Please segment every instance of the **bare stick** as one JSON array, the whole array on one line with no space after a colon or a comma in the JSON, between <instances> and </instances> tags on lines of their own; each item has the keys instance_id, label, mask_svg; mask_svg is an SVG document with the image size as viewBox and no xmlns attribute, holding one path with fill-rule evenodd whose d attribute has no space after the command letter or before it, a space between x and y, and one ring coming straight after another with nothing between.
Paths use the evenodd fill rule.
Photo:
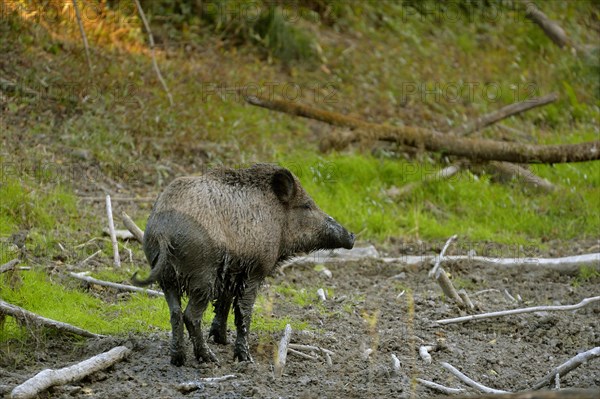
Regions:
<instances>
[{"instance_id":1,"label":"bare stick","mask_svg":"<svg viewBox=\"0 0 600 399\"><path fill-rule=\"evenodd\" d=\"M136 292L144 293L151 296L164 296L164 293L159 291L128 285L100 280L89 276L84 275L85 272L78 273L70 272L69 276L89 283L112 288L123 291Z\"/></svg>"},{"instance_id":2,"label":"bare stick","mask_svg":"<svg viewBox=\"0 0 600 399\"><path fill-rule=\"evenodd\" d=\"M3 313L12 316L25 323L30 323L47 327L53 328L60 331L74 334L86 337L94 338L103 337L103 335L96 334L69 324L57 321L38 315L20 307L4 301L0 299L0 314Z\"/></svg>"},{"instance_id":3,"label":"bare stick","mask_svg":"<svg viewBox=\"0 0 600 399\"><path fill-rule=\"evenodd\" d=\"M162 75L158 66L155 55L155 44L153 36L151 32L150 27L142 8L139 0L134 0L136 4L139 13L145 28L148 34L152 61L154 69L160 82L168 97L169 102L172 107L174 104L172 96Z\"/></svg>"},{"instance_id":4,"label":"bare stick","mask_svg":"<svg viewBox=\"0 0 600 399\"><path fill-rule=\"evenodd\" d=\"M436 274L436 280L442 289L443 293L448 297L454 302L462 309L466 308L465 304L457 292L449 278L443 268L439 268Z\"/></svg>"},{"instance_id":5,"label":"bare stick","mask_svg":"<svg viewBox=\"0 0 600 399\"><path fill-rule=\"evenodd\" d=\"M426 380L419 378L415 379L423 385L431 389L441 392L445 394L455 394L464 392L464 389L460 388L452 388L441 385L431 381Z\"/></svg>"},{"instance_id":6,"label":"bare stick","mask_svg":"<svg viewBox=\"0 0 600 399\"><path fill-rule=\"evenodd\" d=\"M570 273L577 272L581 266L588 265L593 265L600 270L600 253L592 253L559 258L531 258L527 257L509 258L499 258L480 256L461 255L459 256L446 256L445 261L466 261L498 268L518 268L541 269L549 271L554 271L562 273ZM381 258L385 263L398 262L410 265L416 265L437 260L437 256L425 255L423 256L406 256L395 258ZM328 259L320 259L321 262L327 262L336 261L335 257ZM302 262L303 259L296 259L296 262ZM308 257L305 261L311 261Z\"/></svg>"},{"instance_id":7,"label":"bare stick","mask_svg":"<svg viewBox=\"0 0 600 399\"><path fill-rule=\"evenodd\" d=\"M86 264L92 259L102 252L102 250L99 250L97 251L83 260L84 261L79 262L77 266L80 267Z\"/></svg>"},{"instance_id":8,"label":"bare stick","mask_svg":"<svg viewBox=\"0 0 600 399\"><path fill-rule=\"evenodd\" d=\"M78 5L76 0L72 0L76 16L83 42L85 50L86 56L87 61L90 72L92 72L93 67L92 66L91 60L88 43L81 17Z\"/></svg>"},{"instance_id":9,"label":"bare stick","mask_svg":"<svg viewBox=\"0 0 600 399\"><path fill-rule=\"evenodd\" d=\"M275 377L282 377L283 369L285 365L287 356L288 347L291 336L292 331L291 326L287 324L284 331L284 334L280 342L277 354L275 361Z\"/></svg>"},{"instance_id":10,"label":"bare stick","mask_svg":"<svg viewBox=\"0 0 600 399\"><path fill-rule=\"evenodd\" d=\"M127 214L123 211L121 211L121 218L123 222L126 227L133 235L139 242L143 242L143 239L144 233Z\"/></svg>"},{"instance_id":11,"label":"bare stick","mask_svg":"<svg viewBox=\"0 0 600 399\"><path fill-rule=\"evenodd\" d=\"M572 43L567 36L564 30L555 22L550 19L540 10L536 6L533 1L524 0L520 2L526 7L526 16L538 25L544 32L558 47L562 48L566 45L572 45Z\"/></svg>"},{"instance_id":12,"label":"bare stick","mask_svg":"<svg viewBox=\"0 0 600 399\"><path fill-rule=\"evenodd\" d=\"M492 171L498 174L500 178L508 180L514 178L535 188L548 192L553 192L556 188L551 182L535 174L531 170L516 164L505 162L490 161L488 164Z\"/></svg>"},{"instance_id":13,"label":"bare stick","mask_svg":"<svg viewBox=\"0 0 600 399\"><path fill-rule=\"evenodd\" d=\"M316 361L318 358L314 356L306 354L297 350L293 349L288 347L288 353L294 354L300 357L304 357L303 358Z\"/></svg>"},{"instance_id":14,"label":"bare stick","mask_svg":"<svg viewBox=\"0 0 600 399\"><path fill-rule=\"evenodd\" d=\"M205 383L215 383L229 380L230 379L237 378L237 376L233 374L229 375L218 377L212 377L200 378L196 380L182 383L176 385L175 388L181 392L188 392L203 388Z\"/></svg>"},{"instance_id":15,"label":"bare stick","mask_svg":"<svg viewBox=\"0 0 600 399\"><path fill-rule=\"evenodd\" d=\"M457 235L455 234L448 239L441 251L439 256L436 261L435 265L429 273L429 277L434 277L432 276L436 275L438 269L450 244L457 238Z\"/></svg>"},{"instance_id":16,"label":"bare stick","mask_svg":"<svg viewBox=\"0 0 600 399\"><path fill-rule=\"evenodd\" d=\"M500 109L484 115L464 125L461 125L447 133L450 134L460 136L465 136L477 131L484 129L486 127L506 118L510 117L537 107L543 106L558 100L558 93L553 93L545 96L529 99L521 102L508 105Z\"/></svg>"},{"instance_id":17,"label":"bare stick","mask_svg":"<svg viewBox=\"0 0 600 399\"><path fill-rule=\"evenodd\" d=\"M290 343L289 348L297 349L301 350L305 350L320 351L320 352L332 355L336 354L333 351L323 348L315 346L298 344Z\"/></svg>"},{"instance_id":18,"label":"bare stick","mask_svg":"<svg viewBox=\"0 0 600 399\"><path fill-rule=\"evenodd\" d=\"M106 205L108 221L109 231L113 248L114 256L114 261L115 267L121 267L117 240L115 230L113 218L111 202L110 195L106 195Z\"/></svg>"},{"instance_id":19,"label":"bare stick","mask_svg":"<svg viewBox=\"0 0 600 399\"><path fill-rule=\"evenodd\" d=\"M325 302L326 300L326 296L325 291L321 288L320 287L317 291L317 294L321 301Z\"/></svg>"},{"instance_id":20,"label":"bare stick","mask_svg":"<svg viewBox=\"0 0 600 399\"><path fill-rule=\"evenodd\" d=\"M0 266L0 274L14 269L15 267L20 261L19 259L14 259Z\"/></svg>"},{"instance_id":21,"label":"bare stick","mask_svg":"<svg viewBox=\"0 0 600 399\"><path fill-rule=\"evenodd\" d=\"M35 397L48 388L57 385L62 385L79 380L95 372L105 369L122 360L130 354L131 350L124 346L120 346L71 366L56 370L50 369L43 370L22 384L14 388L11 394L11 398L16 399L27 399Z\"/></svg>"},{"instance_id":22,"label":"bare stick","mask_svg":"<svg viewBox=\"0 0 600 399\"><path fill-rule=\"evenodd\" d=\"M498 390L483 385L473 380L465 375L457 369L448 363L442 361L441 365L459 379L466 384L482 392L487 393L498 394L511 393L508 391Z\"/></svg>"},{"instance_id":23,"label":"bare stick","mask_svg":"<svg viewBox=\"0 0 600 399\"><path fill-rule=\"evenodd\" d=\"M471 310L475 308L474 304L473 304L468 295L465 289L462 289L458 291L459 298L460 297L461 298L467 309Z\"/></svg>"},{"instance_id":24,"label":"bare stick","mask_svg":"<svg viewBox=\"0 0 600 399\"><path fill-rule=\"evenodd\" d=\"M585 352L580 353L566 362L560 365L551 371L543 378L534 385L532 389L535 390L541 389L541 388L550 384L555 378L558 379L583 364L595 358L600 357L600 347L596 347L592 349Z\"/></svg>"},{"instance_id":25,"label":"bare stick","mask_svg":"<svg viewBox=\"0 0 600 399\"><path fill-rule=\"evenodd\" d=\"M575 310L586 306L591 303L600 301L600 296L585 298L580 303L572 305L548 306L539 306L526 308L522 308L481 314L471 315L449 319L445 319L437 320L436 323L442 325L466 322L467 321L471 321L517 314L538 312L545 311L566 311Z\"/></svg>"}]
</instances>

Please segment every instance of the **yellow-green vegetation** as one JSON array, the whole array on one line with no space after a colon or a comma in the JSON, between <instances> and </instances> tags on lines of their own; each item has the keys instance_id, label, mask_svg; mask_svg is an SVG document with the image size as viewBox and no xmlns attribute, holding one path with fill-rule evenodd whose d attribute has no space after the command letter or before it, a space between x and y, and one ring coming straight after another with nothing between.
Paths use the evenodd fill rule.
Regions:
<instances>
[{"instance_id":1,"label":"yellow-green vegetation","mask_svg":"<svg viewBox=\"0 0 600 399\"><path fill-rule=\"evenodd\" d=\"M579 268L579 272L572 281L572 285L575 287L579 287L582 283L586 283L595 280L593 279L600 280L600 272L593 266L583 266Z\"/></svg>"},{"instance_id":2,"label":"yellow-green vegetation","mask_svg":"<svg viewBox=\"0 0 600 399\"><path fill-rule=\"evenodd\" d=\"M310 0L293 2L254 1L143 1L157 44L157 60L176 103L171 108L154 72L142 24L128 2L90 0L84 24L91 49L93 69L90 73L70 4L56 8L42 0L7 2L0 23L0 55L9 63L0 65L0 76L17 86L3 87L0 102L0 263L21 256L23 266L76 264L101 248L95 261L108 268L113 253L107 240L98 240L107 221L102 202L79 201L77 196L102 195L106 189L124 196L154 197L177 175L198 174L213 165L241 166L256 162L278 162L294 171L320 207L358 234L358 238L388 245L392 238L441 240L458 233L461 241L485 241L541 247L549 240L597 239L600 228L600 169L597 163L532 166L532 170L558 187L550 193L533 190L519 179L499 184L491 175L463 171L449 180L418 184L408 195L395 195L406 184L417 183L455 161L435 154L406 155L403 149L388 145L373 151L370 142L336 153L319 153L319 142L333 131L326 125L246 105L232 87L244 87L249 94L271 95L392 125L418 125L443 131L506 105L556 91L561 98L556 103L504 120L503 124L522 133L513 136L495 125L475 135L544 144L574 143L599 139L600 93L598 50L577 54L558 48L518 8L519 2ZM23 283L12 286L1 276L0 297L31 310L96 332L121 334L169 329L165 300L138 295L90 295L76 282L35 270L19 273ZM576 44L598 46L597 32L587 23L599 14L592 0L543 2L540 6L550 19L557 21ZM258 331L279 331L289 322L296 329L313 327L301 321L271 316L274 297L264 294L258 299L252 328ZM316 288L282 285L272 288L272 294L301 308L315 302ZM97 269L94 276L124 283L134 271L146 265L139 243L124 244L134 252L132 270ZM151 204L114 203L116 213L121 205L143 229ZM0 338L22 337L24 332L7 317ZM347 300L342 308L349 313L356 298ZM23 232L24 250L19 249L19 234ZM579 278L594 278L593 274L582 271Z\"/></svg>"}]
</instances>

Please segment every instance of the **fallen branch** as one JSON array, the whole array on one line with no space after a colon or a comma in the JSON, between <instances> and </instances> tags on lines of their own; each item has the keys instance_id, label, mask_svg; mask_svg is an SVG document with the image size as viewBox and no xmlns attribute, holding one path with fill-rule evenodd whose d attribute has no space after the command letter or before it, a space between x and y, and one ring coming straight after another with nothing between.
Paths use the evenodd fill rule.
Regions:
<instances>
[{"instance_id":1,"label":"fallen branch","mask_svg":"<svg viewBox=\"0 0 600 399\"><path fill-rule=\"evenodd\" d=\"M457 237L456 233L448 239L445 244L441 251L439 256L436 261L434 266L430 272L428 274L430 278L435 276L442 261L449 246Z\"/></svg>"},{"instance_id":2,"label":"fallen branch","mask_svg":"<svg viewBox=\"0 0 600 399\"><path fill-rule=\"evenodd\" d=\"M30 323L47 327L53 328L60 331L79 335L84 337L97 338L103 337L103 335L93 333L75 326L43 317L17 306L4 301L0 299L0 314L4 313L13 317L24 323Z\"/></svg>"},{"instance_id":3,"label":"fallen branch","mask_svg":"<svg viewBox=\"0 0 600 399\"><path fill-rule=\"evenodd\" d=\"M326 354L334 355L335 354L333 351L323 348L315 346L309 345L305 345L299 344L289 343L289 348L297 349L301 350L305 350L318 351L323 353Z\"/></svg>"},{"instance_id":4,"label":"fallen branch","mask_svg":"<svg viewBox=\"0 0 600 399\"><path fill-rule=\"evenodd\" d=\"M92 259L102 252L102 250L98 250L86 258L82 261L77 264L77 267L79 267L83 266L89 262Z\"/></svg>"},{"instance_id":5,"label":"fallen branch","mask_svg":"<svg viewBox=\"0 0 600 399\"><path fill-rule=\"evenodd\" d=\"M182 383L178 384L175 388L179 391L183 393L190 392L198 389L202 389L206 383L214 383L226 381L232 379L237 378L237 376L233 374L229 375L218 377L212 377L200 378L196 380Z\"/></svg>"},{"instance_id":6,"label":"fallen branch","mask_svg":"<svg viewBox=\"0 0 600 399\"><path fill-rule=\"evenodd\" d=\"M110 195L106 195L106 206L108 221L109 232L113 248L114 259L114 263L117 268L121 266L119 253L114 224L111 201Z\"/></svg>"},{"instance_id":7,"label":"fallen branch","mask_svg":"<svg viewBox=\"0 0 600 399\"><path fill-rule=\"evenodd\" d=\"M144 241L143 240L144 233L127 214L123 211L121 211L121 218L123 222L126 227L140 243Z\"/></svg>"},{"instance_id":8,"label":"fallen branch","mask_svg":"<svg viewBox=\"0 0 600 399\"><path fill-rule=\"evenodd\" d=\"M0 274L10 271L15 269L15 266L21 261L18 259L14 259L0 266Z\"/></svg>"},{"instance_id":9,"label":"fallen branch","mask_svg":"<svg viewBox=\"0 0 600 399\"><path fill-rule=\"evenodd\" d=\"M510 393L511 392L496 389L485 386L473 380L461 372L449 363L443 362L440 364L447 370L460 380L469 386L478 390L485 393L500 394Z\"/></svg>"},{"instance_id":10,"label":"fallen branch","mask_svg":"<svg viewBox=\"0 0 600 399\"><path fill-rule=\"evenodd\" d=\"M155 55L155 44L154 39L144 12L139 1L140 0L134 0L140 16L145 28L148 35L152 61L153 67L160 82L167 95L170 105L173 106L174 102L171 94L158 66Z\"/></svg>"},{"instance_id":11,"label":"fallen branch","mask_svg":"<svg viewBox=\"0 0 600 399\"><path fill-rule=\"evenodd\" d=\"M600 301L600 296L585 298L580 303L572 305L541 306L500 311L460 317L449 319L438 320L435 322L441 325L460 323L470 321L492 318L518 314L548 311L567 311L579 309L595 302Z\"/></svg>"},{"instance_id":12,"label":"fallen branch","mask_svg":"<svg viewBox=\"0 0 600 399\"><path fill-rule=\"evenodd\" d=\"M421 185L427 184L432 182L436 182L442 180L446 180L457 174L461 169L461 167L457 165L451 165L432 175L427 175L419 181L409 183L399 188L393 195L397 197L405 196Z\"/></svg>"},{"instance_id":13,"label":"fallen branch","mask_svg":"<svg viewBox=\"0 0 600 399\"><path fill-rule=\"evenodd\" d=\"M334 147L339 149L359 140L381 140L424 149L430 151L465 157L470 159L503 161L517 163L558 163L591 161L600 159L600 141L595 141L577 144L563 145L532 145L452 136L421 127L407 126L398 127L367 122L356 118L333 112L316 109L305 105L282 100L261 98L254 96L245 96L246 100L249 104L297 116L305 117L325 122L333 125L356 129L343 137L334 137L330 139L337 143Z\"/></svg>"},{"instance_id":14,"label":"fallen branch","mask_svg":"<svg viewBox=\"0 0 600 399\"><path fill-rule=\"evenodd\" d=\"M392 370L395 374L399 373L401 365L399 358L393 353L391 354L392 364Z\"/></svg>"},{"instance_id":15,"label":"fallen branch","mask_svg":"<svg viewBox=\"0 0 600 399\"><path fill-rule=\"evenodd\" d=\"M477 131L485 128L502 120L537 107L543 106L558 100L558 93L553 93L548 95L540 97L529 99L521 102L510 104L500 109L484 115L470 122L449 131L447 134L459 136L465 136Z\"/></svg>"},{"instance_id":16,"label":"fallen branch","mask_svg":"<svg viewBox=\"0 0 600 399\"><path fill-rule=\"evenodd\" d=\"M506 162L490 161L487 166L492 170L490 171L500 177L499 180L507 180L515 178L533 187L549 192L555 191L555 186L550 182L548 180L538 176L528 169L516 164Z\"/></svg>"},{"instance_id":17,"label":"fallen branch","mask_svg":"<svg viewBox=\"0 0 600 399\"><path fill-rule=\"evenodd\" d=\"M464 302L456 290L444 269L440 267L436 273L435 281L439 284L442 289L443 293L455 303L459 308L463 309L467 308Z\"/></svg>"},{"instance_id":18,"label":"fallen branch","mask_svg":"<svg viewBox=\"0 0 600 399\"><path fill-rule=\"evenodd\" d=\"M284 331L284 334L280 342L278 350L275 361L275 368L274 372L276 377L281 377L283 372L284 367L286 362L288 348L292 330L290 324L287 324Z\"/></svg>"},{"instance_id":19,"label":"fallen branch","mask_svg":"<svg viewBox=\"0 0 600 399\"><path fill-rule=\"evenodd\" d=\"M112 288L123 291L136 292L144 293L151 296L164 296L164 293L159 291L123 284L105 281L101 280L88 276L84 275L85 272L76 273L70 271L69 276L89 283Z\"/></svg>"},{"instance_id":20,"label":"fallen branch","mask_svg":"<svg viewBox=\"0 0 600 399\"><path fill-rule=\"evenodd\" d=\"M563 48L567 45L572 45L572 43L567 36L564 30L555 22L550 19L540 10L537 7L533 1L525 0L520 2L526 7L526 16L535 23L543 30L547 37L551 39L558 47Z\"/></svg>"},{"instance_id":21,"label":"fallen branch","mask_svg":"<svg viewBox=\"0 0 600 399\"><path fill-rule=\"evenodd\" d=\"M311 360L315 361L319 359L318 358L314 356L310 355L288 347L288 353L294 354L300 357Z\"/></svg>"},{"instance_id":22,"label":"fallen branch","mask_svg":"<svg viewBox=\"0 0 600 399\"><path fill-rule=\"evenodd\" d=\"M558 379L583 364L593 359L600 357L600 347L596 347L592 349L585 352L580 353L552 370L543 378L535 384L532 388L533 390L537 390L552 383L555 378Z\"/></svg>"},{"instance_id":23,"label":"fallen branch","mask_svg":"<svg viewBox=\"0 0 600 399\"><path fill-rule=\"evenodd\" d=\"M415 379L423 385L429 388L440 392L446 394L450 394L448 395L454 394L461 393L465 391L463 388L452 388L441 385L431 381L426 380L419 378Z\"/></svg>"},{"instance_id":24,"label":"fallen branch","mask_svg":"<svg viewBox=\"0 0 600 399\"><path fill-rule=\"evenodd\" d=\"M462 289L457 292L459 296L465 305L465 307L469 310L471 310L475 308L475 307L473 303L470 299L465 289Z\"/></svg>"},{"instance_id":25,"label":"fallen branch","mask_svg":"<svg viewBox=\"0 0 600 399\"><path fill-rule=\"evenodd\" d=\"M93 69L91 60L87 38L82 21L78 5L76 0L72 0L77 22L79 27L83 42L87 61L88 67L91 73Z\"/></svg>"},{"instance_id":26,"label":"fallen branch","mask_svg":"<svg viewBox=\"0 0 600 399\"><path fill-rule=\"evenodd\" d=\"M103 353L71 366L56 370L50 369L43 370L22 384L14 388L11 394L11 399L27 399L35 397L48 388L57 385L62 385L79 380L95 372L105 369L122 360L130 354L131 350L124 346L120 346L114 348L107 352Z\"/></svg>"},{"instance_id":27,"label":"fallen branch","mask_svg":"<svg viewBox=\"0 0 600 399\"><path fill-rule=\"evenodd\" d=\"M124 241L127 240L133 239L136 237L128 230L115 229L115 234L116 238ZM110 229L105 228L103 231L104 234L110 236Z\"/></svg>"},{"instance_id":28,"label":"fallen branch","mask_svg":"<svg viewBox=\"0 0 600 399\"><path fill-rule=\"evenodd\" d=\"M421 358L425 363L430 364L432 363L432 358L429 352L430 351L434 349L434 347L432 346L421 346L419 349L419 354Z\"/></svg>"},{"instance_id":29,"label":"fallen branch","mask_svg":"<svg viewBox=\"0 0 600 399\"><path fill-rule=\"evenodd\" d=\"M593 265L597 268L600 268L600 253L594 253L558 258L528 258L524 257L516 258L497 258L481 256L460 255L458 256L446 256L445 261L466 261L473 262L489 266L510 268L515 267L539 268L551 271L555 271L565 273L570 273L577 272L581 266ZM420 256L406 256L395 258L381 258L385 263L398 262L410 265L417 265L423 263L428 263L437 259L437 255L424 255ZM334 259L320 259L321 263L334 260Z\"/></svg>"}]
</instances>

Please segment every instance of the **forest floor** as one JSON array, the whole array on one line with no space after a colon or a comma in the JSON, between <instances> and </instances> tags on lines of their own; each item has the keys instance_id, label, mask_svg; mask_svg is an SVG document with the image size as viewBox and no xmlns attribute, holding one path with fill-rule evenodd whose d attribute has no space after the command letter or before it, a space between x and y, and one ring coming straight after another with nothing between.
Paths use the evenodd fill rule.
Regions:
<instances>
[{"instance_id":1,"label":"forest floor","mask_svg":"<svg viewBox=\"0 0 600 399\"><path fill-rule=\"evenodd\" d=\"M30 354L38 360L23 368L18 366L1 376L6 390L45 368L60 368L123 344L133 350L128 359L103 372L96 373L81 381L50 390L41 397L140 398L237 398L250 397L273 398L334 398L399 397L426 398L437 394L418 383L416 377L453 387L465 387L439 364L448 362L478 382L493 388L511 391L529 388L554 368L579 353L600 345L600 306L596 304L572 312L541 312L445 326L436 325L435 320L459 316L458 309L443 299L439 286L426 275L430 267L413 266L368 259L327 265L333 276L329 278L309 265L294 265L268 279L261 295L272 298L271 318L287 316L307 322L312 327L302 331L293 331L291 343L317 346L333 351L331 366L320 353L311 353L318 359L312 360L289 353L282 377L274 378L274 355L283 332L249 334L254 363L233 362L232 347L208 342L220 361L220 366L200 364L194 359L189 339L187 359L183 367L171 366L168 353L169 333L134 335L79 341L63 338L47 340ZM468 290L479 312L549 304L574 304L586 297L598 295L599 277L583 280L577 276L523 267L510 269L467 262L445 264L445 269ZM281 300L274 287L297 282L305 286L320 286L334 294L322 303L314 292L308 296L315 300L300 306L292 301ZM584 365L562 378L561 388L600 388L600 361ZM200 378L230 375L237 377L226 381L201 384L200 389L185 393L178 391L177 385ZM425 363L418 354L421 345L434 345L431 364ZM400 370L395 372L392 366L392 353L400 360ZM504 293L505 289L521 302L511 302ZM586 251L589 241L574 252ZM367 358L363 355L368 348L373 350ZM234 339L234 332L229 331L229 342ZM465 393L475 393L467 387Z\"/></svg>"}]
</instances>

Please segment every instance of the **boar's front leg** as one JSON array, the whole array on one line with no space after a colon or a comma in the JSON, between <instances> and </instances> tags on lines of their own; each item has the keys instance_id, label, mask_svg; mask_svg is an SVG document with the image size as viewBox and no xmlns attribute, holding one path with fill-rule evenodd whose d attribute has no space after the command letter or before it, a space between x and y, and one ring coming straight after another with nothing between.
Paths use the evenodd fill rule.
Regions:
<instances>
[{"instance_id":1,"label":"boar's front leg","mask_svg":"<svg viewBox=\"0 0 600 399\"><path fill-rule=\"evenodd\" d=\"M209 301L209 296L207 291L194 290L189 295L189 301L183 314L183 318L193 345L195 357L200 362L213 362L218 364L218 360L205 341L202 331L202 317Z\"/></svg>"},{"instance_id":2,"label":"boar's front leg","mask_svg":"<svg viewBox=\"0 0 600 399\"><path fill-rule=\"evenodd\" d=\"M226 345L228 343L227 338L227 321L233 298L232 293L225 287L222 292L214 304L214 308L215 316L212 322L208 337L212 336L215 343Z\"/></svg>"},{"instance_id":3,"label":"boar's front leg","mask_svg":"<svg viewBox=\"0 0 600 399\"><path fill-rule=\"evenodd\" d=\"M262 280L250 280L241 294L234 299L234 312L237 335L234 350L234 359L241 361L248 361L252 362L253 360L250 354L247 339L251 322L252 313L258 289Z\"/></svg>"}]
</instances>

